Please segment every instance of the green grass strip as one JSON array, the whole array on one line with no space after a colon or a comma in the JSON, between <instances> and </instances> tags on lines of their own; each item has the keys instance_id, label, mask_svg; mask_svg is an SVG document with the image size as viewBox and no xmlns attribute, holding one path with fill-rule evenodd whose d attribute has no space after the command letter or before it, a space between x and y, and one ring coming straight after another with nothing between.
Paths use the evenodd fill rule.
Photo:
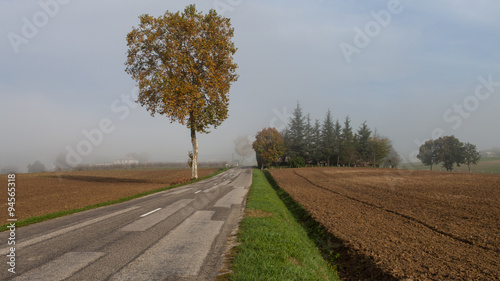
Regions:
<instances>
[{"instance_id":1,"label":"green grass strip","mask_svg":"<svg viewBox=\"0 0 500 281\"><path fill-rule=\"evenodd\" d=\"M195 183L199 181L207 179L219 174L229 169L227 168L222 168L207 176L194 180L184 183L173 185L150 191L106 202L96 204L80 208L69 210L57 212L45 215L32 217L19 221L15 223L16 228L60 217L84 211L101 207L115 204L124 202L141 197L155 193L190 184ZM0 232L6 231L9 224L5 224L0 227Z\"/></svg>"},{"instance_id":2,"label":"green grass strip","mask_svg":"<svg viewBox=\"0 0 500 281\"><path fill-rule=\"evenodd\" d=\"M241 223L238 238L241 244L236 247L236 256L233 262L233 273L229 276L229 280L340 280L333 268L324 260L315 244L308 236L306 231L297 220L280 198L261 171L253 169L253 183L250 189L246 207L246 214Z\"/></svg>"}]
</instances>

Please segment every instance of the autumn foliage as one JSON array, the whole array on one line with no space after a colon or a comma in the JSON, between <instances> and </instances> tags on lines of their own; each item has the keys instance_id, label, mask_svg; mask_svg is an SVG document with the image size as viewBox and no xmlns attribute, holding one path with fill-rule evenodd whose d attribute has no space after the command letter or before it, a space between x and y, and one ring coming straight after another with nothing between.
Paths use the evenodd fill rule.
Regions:
<instances>
[{"instance_id":1,"label":"autumn foliage","mask_svg":"<svg viewBox=\"0 0 500 281\"><path fill-rule=\"evenodd\" d=\"M210 127L217 128L228 116L229 92L231 84L239 78L235 72L237 66L232 57L237 50L231 40L234 32L229 19L218 15L215 10L211 10L205 15L196 11L195 5L188 5L182 14L178 12L174 13L167 11L164 15L157 18L146 14L140 16L140 24L127 35L128 55L126 63L126 70L137 83L139 90L138 102L150 112L152 116L159 114L168 117L171 122L178 122L190 128L193 147L193 178L197 178L197 168L198 147L196 139L196 132L208 133Z\"/></svg>"},{"instance_id":2,"label":"autumn foliage","mask_svg":"<svg viewBox=\"0 0 500 281\"><path fill-rule=\"evenodd\" d=\"M170 183L170 185L175 185L179 184L186 183L190 182L190 179L186 177L179 177L178 179Z\"/></svg>"},{"instance_id":3,"label":"autumn foliage","mask_svg":"<svg viewBox=\"0 0 500 281\"><path fill-rule=\"evenodd\" d=\"M261 131L257 133L256 138L252 145L253 148L256 152L260 167L268 166L274 162L279 161L279 158L283 156L285 152L285 148L284 141L280 133L274 128L266 128Z\"/></svg>"}]
</instances>

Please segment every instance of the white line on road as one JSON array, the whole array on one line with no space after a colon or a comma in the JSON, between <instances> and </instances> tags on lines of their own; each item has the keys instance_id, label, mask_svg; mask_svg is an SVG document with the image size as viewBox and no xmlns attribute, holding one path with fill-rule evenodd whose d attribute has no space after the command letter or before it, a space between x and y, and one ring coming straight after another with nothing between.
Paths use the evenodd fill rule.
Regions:
<instances>
[{"instance_id":1,"label":"white line on road","mask_svg":"<svg viewBox=\"0 0 500 281\"><path fill-rule=\"evenodd\" d=\"M195 194L200 193L202 190L199 190L194 193Z\"/></svg>"},{"instance_id":2,"label":"white line on road","mask_svg":"<svg viewBox=\"0 0 500 281\"><path fill-rule=\"evenodd\" d=\"M157 208L157 209L151 211L140 216L141 218L151 214L157 211L161 210L161 208Z\"/></svg>"},{"instance_id":3,"label":"white line on road","mask_svg":"<svg viewBox=\"0 0 500 281\"><path fill-rule=\"evenodd\" d=\"M16 240L16 248L21 248L29 246L55 237L66 233L75 230L82 228L107 219L133 210L139 208L138 206L134 206L126 209L109 214L101 217L95 218L85 222L72 226L67 227L32 239L19 243L18 244ZM9 248L0 249L0 255L7 255L9 252Z\"/></svg>"},{"instance_id":4,"label":"white line on road","mask_svg":"<svg viewBox=\"0 0 500 281\"><path fill-rule=\"evenodd\" d=\"M181 199L158 211L146 217L142 217L131 223L121 229L123 231L144 231L164 220L168 218L175 213L180 210L184 208L194 201L194 199Z\"/></svg>"}]
</instances>

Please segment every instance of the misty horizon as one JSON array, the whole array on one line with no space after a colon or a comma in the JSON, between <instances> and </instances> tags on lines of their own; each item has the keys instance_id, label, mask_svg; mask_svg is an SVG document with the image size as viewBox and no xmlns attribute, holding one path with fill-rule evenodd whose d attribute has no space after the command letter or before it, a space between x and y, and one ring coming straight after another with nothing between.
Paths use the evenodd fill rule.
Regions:
<instances>
[{"instance_id":1,"label":"misty horizon","mask_svg":"<svg viewBox=\"0 0 500 281\"><path fill-rule=\"evenodd\" d=\"M256 133L266 127L284 128L298 101L305 113L322 122L327 111L331 110L334 120L350 116L354 131L365 121L369 128L390 139L404 161L414 161L414 153L425 140L452 134L464 142L474 143L481 152L500 146L500 132L495 129L500 116L500 54L498 50L500 22L495 12L500 9L500 3L491 0L478 3L444 1L433 3L387 0L360 4L349 1L232 1L194 1L197 9L206 13L210 8L230 19L235 31L237 73L241 77L230 89L229 118L208 134L198 134L199 162L229 161L239 158L234 141L243 136L252 142ZM136 84L125 72L126 34L139 23L138 16L147 13L157 17L167 11L181 11L188 4L183 1L121 1L119 10L113 3L105 1L99 6L85 2L48 0L44 1L0 1L0 12L4 22L0 28L2 55L2 77L0 81L1 105L0 169L15 166L25 172L27 165L39 160L48 168L64 153L76 154L71 159L81 164L104 163L126 158L128 154L146 155L152 162L187 162L191 146L189 129L162 116L153 117L136 102ZM248 155L246 163L251 164L256 160Z\"/></svg>"}]
</instances>

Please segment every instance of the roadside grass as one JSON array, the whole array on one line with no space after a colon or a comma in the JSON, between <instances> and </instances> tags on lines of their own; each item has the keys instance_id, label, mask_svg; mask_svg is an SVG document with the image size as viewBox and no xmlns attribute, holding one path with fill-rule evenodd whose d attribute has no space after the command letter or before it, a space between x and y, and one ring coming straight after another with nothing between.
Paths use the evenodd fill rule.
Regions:
<instances>
[{"instance_id":1,"label":"roadside grass","mask_svg":"<svg viewBox=\"0 0 500 281\"><path fill-rule=\"evenodd\" d=\"M238 238L240 244L235 248L236 255L232 267L233 273L229 275L229 280L339 280L334 268L324 260L314 242L308 237L308 233L296 219L277 193L278 191L273 188L264 174L261 170L253 169L253 183L250 189L247 201L245 215L241 223Z\"/></svg>"},{"instance_id":2,"label":"roadside grass","mask_svg":"<svg viewBox=\"0 0 500 281\"><path fill-rule=\"evenodd\" d=\"M48 214L40 216L31 217L26 219L15 222L16 228L60 217L92 209L124 202L134 199L178 187L198 182L199 181L207 179L219 174L229 169L230 168L222 168L207 176L194 180L190 180L189 182L172 185L158 189L122 198L119 199L92 205L80 208L58 212ZM0 226L0 232L6 231L9 223Z\"/></svg>"}]
</instances>

